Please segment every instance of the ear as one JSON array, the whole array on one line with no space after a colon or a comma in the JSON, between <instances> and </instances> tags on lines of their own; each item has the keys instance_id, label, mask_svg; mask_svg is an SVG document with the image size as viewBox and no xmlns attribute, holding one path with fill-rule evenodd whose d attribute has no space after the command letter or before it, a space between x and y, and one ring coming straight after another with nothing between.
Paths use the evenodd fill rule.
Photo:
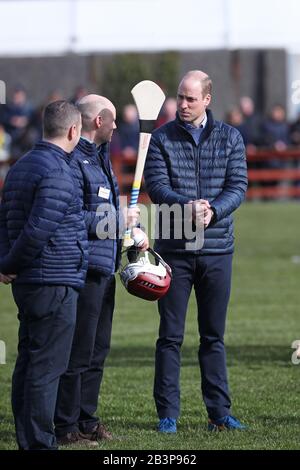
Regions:
<instances>
[{"instance_id":1,"label":"ear","mask_svg":"<svg viewBox=\"0 0 300 470\"><path fill-rule=\"evenodd\" d=\"M76 135L76 125L72 125L74 126L71 126L68 132L68 135L67 136L69 141L72 141Z\"/></svg>"},{"instance_id":2,"label":"ear","mask_svg":"<svg viewBox=\"0 0 300 470\"><path fill-rule=\"evenodd\" d=\"M204 103L206 107L208 107L211 101L211 95L209 94L208 93L204 99Z\"/></svg>"},{"instance_id":3,"label":"ear","mask_svg":"<svg viewBox=\"0 0 300 470\"><path fill-rule=\"evenodd\" d=\"M102 116L98 115L95 120L96 128L97 129L99 129L103 124L103 120Z\"/></svg>"}]
</instances>

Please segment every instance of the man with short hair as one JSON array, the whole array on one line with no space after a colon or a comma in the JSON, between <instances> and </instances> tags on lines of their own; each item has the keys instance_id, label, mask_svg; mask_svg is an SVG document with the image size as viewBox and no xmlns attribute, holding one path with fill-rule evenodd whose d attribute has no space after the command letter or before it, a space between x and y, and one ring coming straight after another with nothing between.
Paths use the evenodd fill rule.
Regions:
<instances>
[{"instance_id":1,"label":"man with short hair","mask_svg":"<svg viewBox=\"0 0 300 470\"><path fill-rule=\"evenodd\" d=\"M208 414L210 430L239 429L245 428L230 412L231 403L228 388L224 341L226 314L230 293L232 258L234 246L232 213L243 201L247 186L247 171L244 145L240 133L232 127L214 120L211 112L208 108L211 100L212 82L208 75L201 71L190 71L183 78L179 85L177 97L177 118L153 132L145 167L145 178L147 190L154 203L192 207L192 216L196 226L201 224L204 229L204 246L190 245L185 238L176 239L175 231L168 240L163 239L161 232L155 244L155 249L172 268L172 282L168 293L158 302L160 317L159 338L156 345L156 361L154 394L159 421L158 432L174 433L177 429L176 422L180 412L180 350L183 342L186 312L191 291L194 286L197 301L200 344L198 357L201 371L203 397Z\"/></svg>"},{"instance_id":2,"label":"man with short hair","mask_svg":"<svg viewBox=\"0 0 300 470\"><path fill-rule=\"evenodd\" d=\"M95 414L97 407L105 360L109 353L115 297L115 273L119 266L121 254L122 232L120 216L119 193L117 182L113 173L109 157L109 145L115 127L116 111L114 106L107 98L92 94L82 98L77 104L82 116L83 124L81 138L75 150L70 166L77 181L80 198L88 232L89 248L89 261L86 282L78 300L77 319L71 355L68 369L60 381L55 418L55 431L60 445L76 444L83 439L95 440L112 439L112 435ZM135 225L140 211L136 208L127 210L127 226ZM145 250L148 246L147 236L143 233L144 239L141 249ZM134 228L135 234L141 229ZM112 227L106 227L111 223Z\"/></svg>"},{"instance_id":3,"label":"man with short hair","mask_svg":"<svg viewBox=\"0 0 300 470\"><path fill-rule=\"evenodd\" d=\"M75 325L78 291L84 284L87 266L88 247L85 225L76 187L68 163L70 153L78 143L81 129L81 115L75 106L65 101L56 101L46 106L43 122L43 139L11 168L6 178L0 209L0 261L1 281L7 283L12 282L12 293L19 310L19 336L18 355L12 381L12 405L15 423L17 442L20 450L56 449L57 445L53 427L54 414L59 378L66 370L70 354Z\"/></svg>"}]
</instances>

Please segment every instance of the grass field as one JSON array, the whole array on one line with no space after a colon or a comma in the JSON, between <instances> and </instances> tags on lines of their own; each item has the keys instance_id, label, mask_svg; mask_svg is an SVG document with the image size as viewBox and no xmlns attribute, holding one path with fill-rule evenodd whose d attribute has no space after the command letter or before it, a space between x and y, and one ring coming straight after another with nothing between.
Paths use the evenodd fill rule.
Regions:
<instances>
[{"instance_id":1,"label":"grass field","mask_svg":"<svg viewBox=\"0 0 300 470\"><path fill-rule=\"evenodd\" d=\"M261 204L245 204L236 215L236 247L232 295L229 308L226 338L229 378L233 404L233 413L250 427L248 431L210 434L206 430L207 417L200 393L199 371L197 361L197 350L198 344L194 298L191 299L182 356L181 388L182 408L177 435L160 435L155 430L156 416L152 394L154 363L154 350L158 324L156 305L136 299L125 292L119 284L118 288L111 353L107 362L103 384L100 411L103 420L116 437L112 443L101 443L99 449L160 449L300 449L299 429L300 421L300 368L291 363L291 343L300 338L300 263L300 228L299 203ZM7 348L7 365L0 365L0 449L15 449L14 430L10 405L10 381L16 353L17 318L9 287L0 286L0 339L5 341Z\"/></svg>"}]
</instances>

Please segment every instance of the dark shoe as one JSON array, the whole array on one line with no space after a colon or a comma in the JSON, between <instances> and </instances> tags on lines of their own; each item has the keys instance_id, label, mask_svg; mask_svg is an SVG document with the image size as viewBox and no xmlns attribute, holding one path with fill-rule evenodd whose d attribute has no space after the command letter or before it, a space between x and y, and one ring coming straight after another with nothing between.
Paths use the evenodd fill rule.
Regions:
<instances>
[{"instance_id":1,"label":"dark shoe","mask_svg":"<svg viewBox=\"0 0 300 470\"><path fill-rule=\"evenodd\" d=\"M112 440L113 438L112 434L108 431L102 423L98 423L91 431L90 433L80 433L88 439L92 441L107 440Z\"/></svg>"},{"instance_id":2,"label":"dark shoe","mask_svg":"<svg viewBox=\"0 0 300 470\"><path fill-rule=\"evenodd\" d=\"M224 417L217 420L209 420L208 426L208 430L214 432L226 430L243 430L247 429L247 426L243 424L236 418L230 415L228 415Z\"/></svg>"},{"instance_id":3,"label":"dark shoe","mask_svg":"<svg viewBox=\"0 0 300 470\"><path fill-rule=\"evenodd\" d=\"M97 442L90 440L83 435L82 433L78 432L70 432L63 436L59 437L57 437L57 442L58 446L71 446L69 445L88 447L97 447Z\"/></svg>"}]
</instances>

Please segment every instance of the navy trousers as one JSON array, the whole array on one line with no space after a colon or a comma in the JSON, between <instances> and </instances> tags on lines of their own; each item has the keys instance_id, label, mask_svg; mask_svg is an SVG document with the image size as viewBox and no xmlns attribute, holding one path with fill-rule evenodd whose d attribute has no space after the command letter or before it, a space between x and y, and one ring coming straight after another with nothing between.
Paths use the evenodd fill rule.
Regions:
<instances>
[{"instance_id":1,"label":"navy trousers","mask_svg":"<svg viewBox=\"0 0 300 470\"><path fill-rule=\"evenodd\" d=\"M229 414L231 404L228 387L226 367L226 358L223 338L225 330L226 313L230 295L232 263L232 255L197 256L191 255L163 255L164 259L171 266L173 274L172 282L169 291L158 303L160 318L159 338L156 345L156 357L154 391L154 397L159 418L171 417L178 418L180 411L180 352L184 337L185 320L189 297L193 286L195 291L198 310L198 324L200 339L198 356L201 373L201 380L203 398L210 418L216 419Z\"/></svg>"},{"instance_id":2,"label":"navy trousers","mask_svg":"<svg viewBox=\"0 0 300 470\"><path fill-rule=\"evenodd\" d=\"M53 424L59 377L67 370L75 324L78 292L71 287L61 286L12 285L12 290L14 298L19 310L18 318L20 322L19 335L18 354L12 381L12 406L15 422L17 442L20 450L53 449L57 448Z\"/></svg>"},{"instance_id":3,"label":"navy trousers","mask_svg":"<svg viewBox=\"0 0 300 470\"><path fill-rule=\"evenodd\" d=\"M68 371L62 376L60 381L55 416L55 432L59 438L70 432L81 431L88 434L96 426L100 419L93 414L97 411L99 393L103 374L104 363L110 349L110 345L115 295L115 277L102 275L98 273L88 272L85 286L79 296L78 301L76 325Z\"/></svg>"}]
</instances>

